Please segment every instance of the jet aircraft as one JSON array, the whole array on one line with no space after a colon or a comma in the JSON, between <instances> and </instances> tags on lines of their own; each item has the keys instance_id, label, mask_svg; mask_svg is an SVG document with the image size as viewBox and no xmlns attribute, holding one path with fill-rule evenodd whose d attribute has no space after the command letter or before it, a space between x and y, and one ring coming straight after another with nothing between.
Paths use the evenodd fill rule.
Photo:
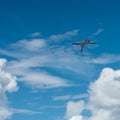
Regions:
<instances>
[{"instance_id":1,"label":"jet aircraft","mask_svg":"<svg viewBox=\"0 0 120 120\"><path fill-rule=\"evenodd\" d=\"M79 45L81 48L81 54L83 52L83 48L85 45L92 44L97 44L95 42L91 42L91 40L84 40L84 41L76 43L71 43L74 45Z\"/></svg>"}]
</instances>

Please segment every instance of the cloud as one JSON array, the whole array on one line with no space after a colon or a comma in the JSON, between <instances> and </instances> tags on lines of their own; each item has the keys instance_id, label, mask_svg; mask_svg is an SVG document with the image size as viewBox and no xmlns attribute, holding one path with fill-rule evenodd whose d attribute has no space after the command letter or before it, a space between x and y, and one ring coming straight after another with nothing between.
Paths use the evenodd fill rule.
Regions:
<instances>
[{"instance_id":1,"label":"cloud","mask_svg":"<svg viewBox=\"0 0 120 120\"><path fill-rule=\"evenodd\" d=\"M0 107L0 120L5 120L11 116L12 115L11 111L8 110L8 108Z\"/></svg>"},{"instance_id":2,"label":"cloud","mask_svg":"<svg viewBox=\"0 0 120 120\"><path fill-rule=\"evenodd\" d=\"M89 73L88 69L93 69L91 65L89 64L83 64L85 59L81 58L81 62L79 62L79 60L80 58L71 53L65 53L65 51L64 50L62 54L60 49L60 52L59 50L55 51L57 53L52 53L52 49L49 54L45 53L43 54L45 55L39 54L41 55L35 55L28 57L17 60L9 62L7 68L8 71L10 71L17 76L21 76L21 77L17 79L20 80L28 84L38 88L45 87L46 89L46 87L50 88L70 86L72 83L69 82L66 78L62 78L56 75L54 75L50 73L44 69L43 68L45 67L55 69L61 71L61 72L66 71L77 73L82 75L86 75L86 73L81 69L78 68L82 68ZM77 70L79 69L79 71Z\"/></svg>"},{"instance_id":3,"label":"cloud","mask_svg":"<svg viewBox=\"0 0 120 120\"><path fill-rule=\"evenodd\" d=\"M41 36L41 32L37 32L30 34L30 37L40 37Z\"/></svg>"},{"instance_id":4,"label":"cloud","mask_svg":"<svg viewBox=\"0 0 120 120\"><path fill-rule=\"evenodd\" d=\"M5 65L7 61L6 59L0 59L0 120L4 120L8 118L12 115L12 112L9 108L7 103L8 103L7 97L6 96L6 92L10 92L17 91L18 89L16 79L17 78L13 76L9 73L5 71L4 70Z\"/></svg>"},{"instance_id":5,"label":"cloud","mask_svg":"<svg viewBox=\"0 0 120 120\"><path fill-rule=\"evenodd\" d=\"M25 40L21 40L16 43L15 43L10 46L15 47L21 49L22 49L25 50L23 49L30 51L36 51L40 49L41 48L46 46L45 41L46 40L40 39L32 39L28 40L24 39Z\"/></svg>"},{"instance_id":6,"label":"cloud","mask_svg":"<svg viewBox=\"0 0 120 120\"><path fill-rule=\"evenodd\" d=\"M29 110L27 109L17 109L14 108L10 110L15 114L30 114L28 115L35 114L41 114L41 112Z\"/></svg>"},{"instance_id":7,"label":"cloud","mask_svg":"<svg viewBox=\"0 0 120 120\"><path fill-rule=\"evenodd\" d=\"M100 28L98 29L97 30L94 34L93 32L93 35L96 36L103 32L105 30L102 28Z\"/></svg>"},{"instance_id":8,"label":"cloud","mask_svg":"<svg viewBox=\"0 0 120 120\"><path fill-rule=\"evenodd\" d=\"M102 33L104 30L103 28L98 28L95 32L90 35L89 38L92 39Z\"/></svg>"},{"instance_id":9,"label":"cloud","mask_svg":"<svg viewBox=\"0 0 120 120\"><path fill-rule=\"evenodd\" d=\"M66 117L69 118L73 117L71 116L76 116L80 114L84 108L85 106L83 101L73 102L75 101L71 101L67 103Z\"/></svg>"},{"instance_id":10,"label":"cloud","mask_svg":"<svg viewBox=\"0 0 120 120\"><path fill-rule=\"evenodd\" d=\"M120 89L120 70L114 70L110 68L104 68L101 73L99 78L94 82L91 83L89 87L89 98L87 103L86 104L83 100L82 102L81 100L77 102L72 102L72 105L68 105L71 103L69 101L67 105L66 115L70 120L72 119L77 115L82 116L82 120L102 120L100 119L109 120L116 120L120 119L120 114L119 116L120 108ZM82 112L87 109L91 112L91 115L89 116L84 116L83 117ZM82 105L83 105L80 109L79 105L75 105L75 104L79 104L77 103L84 102ZM78 112L71 112L73 110ZM72 106L74 107L69 107ZM71 111L69 112L67 111ZM71 119L70 117L71 115Z\"/></svg>"},{"instance_id":11,"label":"cloud","mask_svg":"<svg viewBox=\"0 0 120 120\"><path fill-rule=\"evenodd\" d=\"M72 73L81 75L86 77L86 70L90 76L91 74L94 70L94 65L86 62L88 58L86 57L76 55L73 50L72 47L63 45L62 46L63 40L60 45L53 41L59 41L59 42L64 39L68 40L77 35L79 31L80 30L72 30L74 31L69 31L62 34L54 35L52 35L44 39L45 38L37 39L26 39L20 40L15 43L9 45L7 49L5 50L0 49L0 52L4 55L11 57L11 60L7 62L6 70L13 74L13 75L17 76L18 80L23 82L27 84L25 85L30 85L35 88L50 88L63 87L67 87L73 85L68 79L68 76L63 77L59 77L63 75L59 75L67 73L71 74L72 71ZM54 71L59 71L59 74L57 73L51 73L51 70L48 69L56 70ZM64 43L68 43L68 41L64 41Z\"/></svg>"},{"instance_id":12,"label":"cloud","mask_svg":"<svg viewBox=\"0 0 120 120\"><path fill-rule=\"evenodd\" d=\"M53 35L51 35L48 39L53 41L56 42L61 41L59 40L64 40L68 39L68 40L73 37L77 35L79 31L80 30L72 30L74 31L70 31L63 34Z\"/></svg>"},{"instance_id":13,"label":"cloud","mask_svg":"<svg viewBox=\"0 0 120 120\"><path fill-rule=\"evenodd\" d=\"M6 59L0 59L0 91L3 92L7 92L5 91L10 92L17 91L18 89L16 79L17 78L13 76L9 73L4 71L3 68L7 61Z\"/></svg>"},{"instance_id":14,"label":"cloud","mask_svg":"<svg viewBox=\"0 0 120 120\"><path fill-rule=\"evenodd\" d=\"M71 118L69 119L72 120L83 120L83 117L79 115L80 116L74 116Z\"/></svg>"},{"instance_id":15,"label":"cloud","mask_svg":"<svg viewBox=\"0 0 120 120\"><path fill-rule=\"evenodd\" d=\"M105 53L100 55L96 57L93 57L95 58L90 57L87 59L86 60L87 63L100 64L107 64L116 63L120 61L120 55L116 54L111 54Z\"/></svg>"},{"instance_id":16,"label":"cloud","mask_svg":"<svg viewBox=\"0 0 120 120\"><path fill-rule=\"evenodd\" d=\"M119 94L120 86L120 70L115 71L110 68L107 68L103 69L103 70L98 80L93 83L91 83L90 88L90 92L91 98L90 96L90 101L93 105L93 102L95 106L107 107L111 107L118 106L120 105L119 101L120 99L120 92Z\"/></svg>"},{"instance_id":17,"label":"cloud","mask_svg":"<svg viewBox=\"0 0 120 120\"><path fill-rule=\"evenodd\" d=\"M48 41L48 39L33 39L29 40L21 40L15 43L11 44L8 53L7 51L2 52L9 56L15 58L15 60L12 60L8 62L8 65L6 69L16 76L18 76L18 80L26 83L26 84L36 88L46 88L65 87L70 86L73 84L66 78L59 77L59 75L54 75L44 68L54 69L55 70L59 70L62 74L62 72L65 74L64 72L72 72L86 76L86 74L87 73L83 72L87 70L89 73L88 69L94 69L92 68L94 67L89 64L83 64L85 60L86 59L81 56L79 56L75 55L71 48L67 48L61 45L51 44L54 41ZM78 30L74 30L74 31L64 33L63 35L59 35L63 38L69 38L77 34ZM58 40L57 37L56 40ZM11 52L11 53L9 52L10 50ZM43 44L40 43L42 42ZM81 58L81 63L80 61ZM79 72L78 70L79 68Z\"/></svg>"},{"instance_id":18,"label":"cloud","mask_svg":"<svg viewBox=\"0 0 120 120\"><path fill-rule=\"evenodd\" d=\"M31 71L27 72L23 75L24 76L19 79L22 81L23 81L28 84L36 88L49 88L64 87L69 86L69 82L68 84L67 81L61 78L47 74L48 73L38 72L32 72L34 71L30 72Z\"/></svg>"},{"instance_id":19,"label":"cloud","mask_svg":"<svg viewBox=\"0 0 120 120\"><path fill-rule=\"evenodd\" d=\"M54 102L55 101L62 100L75 100L88 97L88 94L78 94L76 95L69 95L61 96L57 96L53 97Z\"/></svg>"}]
</instances>

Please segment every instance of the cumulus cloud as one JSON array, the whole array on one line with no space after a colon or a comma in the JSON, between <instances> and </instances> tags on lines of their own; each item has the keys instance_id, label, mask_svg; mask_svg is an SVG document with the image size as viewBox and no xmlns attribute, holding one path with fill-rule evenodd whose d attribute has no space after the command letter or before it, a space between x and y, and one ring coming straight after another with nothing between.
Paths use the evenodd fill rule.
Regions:
<instances>
[{"instance_id":1,"label":"cumulus cloud","mask_svg":"<svg viewBox=\"0 0 120 120\"><path fill-rule=\"evenodd\" d=\"M83 101L73 102L75 101L71 101L67 103L67 107L66 114L67 118L70 118L75 115L76 116L80 114L84 108L85 106L84 107L84 102Z\"/></svg>"},{"instance_id":2,"label":"cumulus cloud","mask_svg":"<svg viewBox=\"0 0 120 120\"><path fill-rule=\"evenodd\" d=\"M74 116L71 118L69 119L72 120L83 120L83 117L79 115L80 116Z\"/></svg>"},{"instance_id":3,"label":"cumulus cloud","mask_svg":"<svg viewBox=\"0 0 120 120\"><path fill-rule=\"evenodd\" d=\"M110 68L104 68L101 73L99 78L94 82L90 84L89 89L89 98L87 103L82 103L83 105L85 104L85 107L82 107L82 109L77 105L73 105L76 103L77 104L78 102L74 102L74 104L72 102L72 106L74 107L69 107L70 105L69 106L70 101L67 105L67 111L66 111L68 118L70 120L75 118L76 114L82 116L82 120L102 120L100 119L107 120L116 120L120 119L120 114L119 116L120 108L120 89L120 70L114 70ZM84 116L83 117L82 112L82 110L89 109L91 113L91 116L87 117L88 116ZM72 111L73 109L73 111L73 113L68 111ZM84 101L79 101L80 102L78 103L82 102ZM69 116L71 116L71 118L69 118ZM74 111L78 111L76 112L74 112ZM70 115L68 115L69 112ZM79 119L81 120L81 118Z\"/></svg>"},{"instance_id":4,"label":"cumulus cloud","mask_svg":"<svg viewBox=\"0 0 120 120\"><path fill-rule=\"evenodd\" d=\"M0 120L5 120L11 116L12 114L12 112L7 109L9 108L1 107L0 108Z\"/></svg>"},{"instance_id":5,"label":"cumulus cloud","mask_svg":"<svg viewBox=\"0 0 120 120\"><path fill-rule=\"evenodd\" d=\"M6 92L10 92L17 91L18 89L16 79L17 78L13 76L9 73L5 71L4 72L4 67L7 61L6 59L0 59L0 120L4 120L11 116L12 114L12 112L9 108L7 104L8 103L6 95Z\"/></svg>"}]
</instances>

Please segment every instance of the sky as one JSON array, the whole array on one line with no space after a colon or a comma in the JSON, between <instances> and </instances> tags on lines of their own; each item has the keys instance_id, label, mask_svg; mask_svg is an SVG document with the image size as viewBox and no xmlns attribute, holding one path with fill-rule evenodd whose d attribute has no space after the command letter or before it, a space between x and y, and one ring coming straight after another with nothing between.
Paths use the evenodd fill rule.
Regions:
<instances>
[{"instance_id":1,"label":"sky","mask_svg":"<svg viewBox=\"0 0 120 120\"><path fill-rule=\"evenodd\" d=\"M0 120L44 120L102 120L119 120L120 118L119 111L120 113L120 58L119 41L120 37L119 33L120 23L120 18L119 14L120 8L120 2L117 0L78 0L62 0L58 1L54 0L13 0L0 1L0 72ZM89 39L98 44L85 46L82 55L80 52L80 47L71 44L74 42L80 42L87 39Z\"/></svg>"}]
</instances>

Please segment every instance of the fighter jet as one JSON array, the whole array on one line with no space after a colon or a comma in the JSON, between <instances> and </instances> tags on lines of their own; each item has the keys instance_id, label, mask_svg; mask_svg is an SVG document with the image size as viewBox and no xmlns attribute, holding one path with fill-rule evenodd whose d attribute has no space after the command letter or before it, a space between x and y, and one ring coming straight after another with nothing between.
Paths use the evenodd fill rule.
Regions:
<instances>
[{"instance_id":1,"label":"fighter jet","mask_svg":"<svg viewBox=\"0 0 120 120\"><path fill-rule=\"evenodd\" d=\"M95 42L91 42L91 40L84 40L84 41L76 43L71 43L74 45L79 45L81 48L81 54L83 52L83 48L85 45L92 44L97 44Z\"/></svg>"}]
</instances>

